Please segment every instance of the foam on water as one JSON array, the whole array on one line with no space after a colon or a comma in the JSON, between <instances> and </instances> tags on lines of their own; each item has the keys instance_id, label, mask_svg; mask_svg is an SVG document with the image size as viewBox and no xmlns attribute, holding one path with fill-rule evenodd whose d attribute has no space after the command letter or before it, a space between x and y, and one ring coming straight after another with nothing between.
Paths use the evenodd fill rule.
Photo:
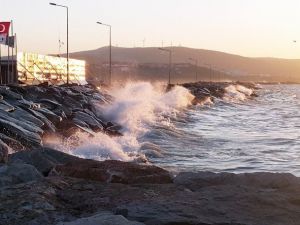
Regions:
<instances>
[{"instance_id":1,"label":"foam on water","mask_svg":"<svg viewBox=\"0 0 300 225\"><path fill-rule=\"evenodd\" d=\"M170 91L166 93L162 84L152 84L148 82L140 82L136 83L128 83L123 87L115 87L110 93L115 99L112 104L101 105L97 105L98 109L98 116L108 121L112 121L117 123L123 127L123 136L117 137L111 137L102 133L98 133L93 137L81 132L59 143L56 141L56 148L69 153L83 158L87 158L99 160L108 159L113 159L125 161L130 161L141 157L139 150L143 143L139 143L138 139L149 131L149 127L158 123L165 126L170 126L170 118L175 117L180 110L190 105L194 97L188 90L180 86L176 86Z\"/></svg>"},{"instance_id":2,"label":"foam on water","mask_svg":"<svg viewBox=\"0 0 300 225\"><path fill-rule=\"evenodd\" d=\"M225 88L225 94L223 98L226 101L231 102L235 102L244 101L248 98L253 94L253 90L244 86L240 85L229 85L229 86Z\"/></svg>"}]
</instances>

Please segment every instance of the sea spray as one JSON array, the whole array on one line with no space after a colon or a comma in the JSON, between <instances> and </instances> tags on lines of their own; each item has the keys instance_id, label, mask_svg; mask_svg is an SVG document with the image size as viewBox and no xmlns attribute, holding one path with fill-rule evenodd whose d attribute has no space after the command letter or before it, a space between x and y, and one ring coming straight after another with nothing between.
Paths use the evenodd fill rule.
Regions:
<instances>
[{"instance_id":1,"label":"sea spray","mask_svg":"<svg viewBox=\"0 0 300 225\"><path fill-rule=\"evenodd\" d=\"M253 90L244 86L240 85L230 85L225 88L225 93L223 99L228 102L232 102L236 103L242 101L244 101L253 94Z\"/></svg>"},{"instance_id":2,"label":"sea spray","mask_svg":"<svg viewBox=\"0 0 300 225\"><path fill-rule=\"evenodd\" d=\"M139 139L149 131L150 127L158 124L162 126L171 126L170 118L175 117L183 109L190 105L194 97L188 90L180 86L176 86L166 93L165 88L162 84L152 84L148 82L141 82L133 83L131 82L122 87L116 87L112 89L110 94L114 97L114 101L110 104L96 104L97 110L96 114L107 121L112 121L119 124L123 127L122 132L123 136L115 137L111 137L102 133L97 133L93 138L85 133L79 132L64 140L52 142L61 150L80 157L99 160L109 159L113 159L125 161L130 161L142 158L139 149L144 144L139 142Z\"/></svg>"}]
</instances>

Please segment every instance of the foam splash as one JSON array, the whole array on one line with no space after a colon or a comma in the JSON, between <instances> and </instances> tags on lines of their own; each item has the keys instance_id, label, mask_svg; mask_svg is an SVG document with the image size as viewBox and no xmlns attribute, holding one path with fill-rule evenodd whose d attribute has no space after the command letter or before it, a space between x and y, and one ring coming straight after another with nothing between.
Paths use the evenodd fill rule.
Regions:
<instances>
[{"instance_id":1,"label":"foam splash","mask_svg":"<svg viewBox=\"0 0 300 225\"><path fill-rule=\"evenodd\" d=\"M110 93L115 99L112 104L100 105L97 106L99 116L107 121L112 121L120 124L123 128L122 132L124 135L120 137L111 137L102 133L98 133L93 137L81 132L76 134L60 143L58 148L70 154L85 158L99 160L110 159L126 161L136 160L141 157L139 150L143 143L139 143L139 138L143 136L148 130L150 126L158 123L164 126L170 126L170 117L175 117L180 110L190 105L194 97L188 90L180 86L176 86L170 91L166 93L163 86L159 84L154 85L148 82L140 82L136 83L127 83L123 88L114 88Z\"/></svg>"},{"instance_id":2,"label":"foam splash","mask_svg":"<svg viewBox=\"0 0 300 225\"><path fill-rule=\"evenodd\" d=\"M229 86L225 88L226 93L225 94L223 98L225 101L232 102L237 102L244 101L248 98L253 94L253 90L245 87L246 86L238 85L229 85Z\"/></svg>"}]
</instances>

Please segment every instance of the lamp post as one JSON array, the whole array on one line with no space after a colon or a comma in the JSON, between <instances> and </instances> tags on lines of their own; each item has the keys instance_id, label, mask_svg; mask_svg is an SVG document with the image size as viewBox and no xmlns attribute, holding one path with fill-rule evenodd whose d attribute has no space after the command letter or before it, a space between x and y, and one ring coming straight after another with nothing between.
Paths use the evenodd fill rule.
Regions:
<instances>
[{"instance_id":1,"label":"lamp post","mask_svg":"<svg viewBox=\"0 0 300 225\"><path fill-rule=\"evenodd\" d=\"M69 84L69 10L68 6L56 4L57 3L49 3L50 5L55 6L66 8L67 12L67 84Z\"/></svg>"},{"instance_id":2,"label":"lamp post","mask_svg":"<svg viewBox=\"0 0 300 225\"><path fill-rule=\"evenodd\" d=\"M109 85L111 84L112 76L112 50L111 35L111 25L102 23L103 22L97 22L97 24L98 24L109 27Z\"/></svg>"},{"instance_id":3,"label":"lamp post","mask_svg":"<svg viewBox=\"0 0 300 225\"><path fill-rule=\"evenodd\" d=\"M189 58L189 60L193 61L195 64L195 71L196 69L195 73L196 77L195 76L196 80L197 83L198 79L198 60L193 58Z\"/></svg>"},{"instance_id":4,"label":"lamp post","mask_svg":"<svg viewBox=\"0 0 300 225\"><path fill-rule=\"evenodd\" d=\"M158 48L159 50L168 52L169 54L169 70L168 85L172 84L171 83L171 72L172 58L172 50L164 48Z\"/></svg>"},{"instance_id":5,"label":"lamp post","mask_svg":"<svg viewBox=\"0 0 300 225\"><path fill-rule=\"evenodd\" d=\"M206 64L204 65L209 66L210 72L210 82L212 82L212 65L210 64Z\"/></svg>"}]
</instances>

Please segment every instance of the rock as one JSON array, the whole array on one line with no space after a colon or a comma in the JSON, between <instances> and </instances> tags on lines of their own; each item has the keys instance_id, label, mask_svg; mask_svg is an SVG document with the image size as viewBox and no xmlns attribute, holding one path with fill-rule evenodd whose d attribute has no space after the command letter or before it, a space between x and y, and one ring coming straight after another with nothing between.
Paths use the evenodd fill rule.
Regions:
<instances>
[{"instance_id":1,"label":"rock","mask_svg":"<svg viewBox=\"0 0 300 225\"><path fill-rule=\"evenodd\" d=\"M19 126L12 122L2 119L0 119L0 132L1 132L10 136L21 142L22 145L27 146L32 146L41 145L42 141L41 142L41 137L36 133L31 132Z\"/></svg>"},{"instance_id":2,"label":"rock","mask_svg":"<svg viewBox=\"0 0 300 225\"><path fill-rule=\"evenodd\" d=\"M54 124L57 124L62 121L62 118L61 117L56 115L56 114L45 108L40 108L35 110L39 112L42 114Z\"/></svg>"},{"instance_id":3,"label":"rock","mask_svg":"<svg viewBox=\"0 0 300 225\"><path fill-rule=\"evenodd\" d=\"M82 159L78 159L69 162L63 165L58 165L55 167L55 171L62 176L66 176L85 179L111 183L122 183L126 184L141 183L154 183L158 184L171 183L172 179L168 171L158 167L150 165L142 165L134 163L117 161L113 160L109 160L101 162L90 160Z\"/></svg>"},{"instance_id":4,"label":"rock","mask_svg":"<svg viewBox=\"0 0 300 225\"><path fill-rule=\"evenodd\" d=\"M1 140L7 145L11 148L11 151L8 152L12 153L14 151L19 151L24 150L24 146L19 142L16 140L5 135L1 133L0 134L0 140Z\"/></svg>"},{"instance_id":5,"label":"rock","mask_svg":"<svg viewBox=\"0 0 300 225\"><path fill-rule=\"evenodd\" d=\"M1 167L0 168L0 188L1 188L5 186L28 182L40 179L43 177L36 169L36 168L30 165L21 163L15 163L11 164L8 164Z\"/></svg>"},{"instance_id":6,"label":"rock","mask_svg":"<svg viewBox=\"0 0 300 225\"><path fill-rule=\"evenodd\" d=\"M7 112L11 112L11 111L15 110L15 107L14 107L5 101L0 99L0 110L6 111Z\"/></svg>"},{"instance_id":7,"label":"rock","mask_svg":"<svg viewBox=\"0 0 300 225\"><path fill-rule=\"evenodd\" d=\"M127 220L127 219L120 215L114 215L110 212L102 212L93 216L85 218L81 218L71 222L61 222L56 225L142 225L145 223L143 223L132 221Z\"/></svg>"},{"instance_id":8,"label":"rock","mask_svg":"<svg viewBox=\"0 0 300 225\"><path fill-rule=\"evenodd\" d=\"M10 112L10 116L16 119L18 119L24 122L30 122L34 124L38 127L40 127L44 126L44 122L43 122L39 119L27 111L20 108L15 108L17 109L12 112Z\"/></svg>"},{"instance_id":9,"label":"rock","mask_svg":"<svg viewBox=\"0 0 300 225\"><path fill-rule=\"evenodd\" d=\"M257 173L234 174L230 173L223 173L201 172L196 173L190 172L182 172L177 175L174 180L174 184L183 185L190 188L195 189L193 190L200 188L208 186L232 185L249 186L259 187L266 188L283 188L291 186L300 186L300 179L290 174L280 173L282 174L270 173L265 173L261 172Z\"/></svg>"},{"instance_id":10,"label":"rock","mask_svg":"<svg viewBox=\"0 0 300 225\"><path fill-rule=\"evenodd\" d=\"M8 159L8 154L10 149L9 146L7 146L0 138L0 163L7 163Z\"/></svg>"},{"instance_id":11,"label":"rock","mask_svg":"<svg viewBox=\"0 0 300 225\"><path fill-rule=\"evenodd\" d=\"M23 96L12 91L11 91L9 87L1 86L0 87L0 94L6 98L16 100L23 100Z\"/></svg>"},{"instance_id":12,"label":"rock","mask_svg":"<svg viewBox=\"0 0 300 225\"><path fill-rule=\"evenodd\" d=\"M21 162L32 165L33 166L41 173L46 176L47 176L50 171L57 165L60 164L64 164L77 159L77 157L66 154L62 152L47 148L43 147L45 148L41 148L30 150L19 152L12 154L9 157L9 163Z\"/></svg>"},{"instance_id":13,"label":"rock","mask_svg":"<svg viewBox=\"0 0 300 225\"><path fill-rule=\"evenodd\" d=\"M93 131L98 132L103 130L103 126L98 122L96 118L91 115L88 114L80 111L79 112L75 112L74 115L74 119L85 122Z\"/></svg>"},{"instance_id":14,"label":"rock","mask_svg":"<svg viewBox=\"0 0 300 225\"><path fill-rule=\"evenodd\" d=\"M50 131L55 132L56 130L56 128L54 124L49 120L41 113L31 109L28 109L29 112L32 113L33 117L34 116L43 122L45 127Z\"/></svg>"},{"instance_id":15,"label":"rock","mask_svg":"<svg viewBox=\"0 0 300 225\"><path fill-rule=\"evenodd\" d=\"M6 120L11 122L19 126L28 131L39 134L43 134L43 130L39 127L38 127L34 124L28 121L25 121L25 122L19 119L15 119L14 117L11 117L10 113L4 111L0 111L0 119Z\"/></svg>"}]
</instances>

